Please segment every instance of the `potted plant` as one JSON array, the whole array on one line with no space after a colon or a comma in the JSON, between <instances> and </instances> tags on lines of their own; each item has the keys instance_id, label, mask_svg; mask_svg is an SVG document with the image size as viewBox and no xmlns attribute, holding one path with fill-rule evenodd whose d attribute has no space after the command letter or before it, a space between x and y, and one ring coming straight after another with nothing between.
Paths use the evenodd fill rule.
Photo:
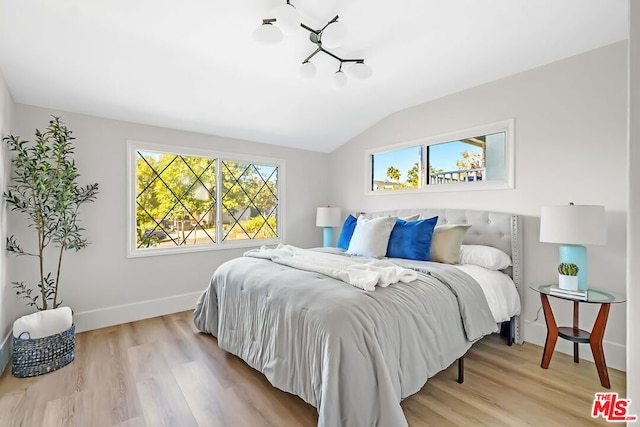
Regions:
<instances>
[{"instance_id":1,"label":"potted plant","mask_svg":"<svg viewBox=\"0 0 640 427\"><path fill-rule=\"evenodd\" d=\"M560 263L558 267L559 277L558 287L562 289L575 291L578 290L578 274L579 268L576 264L570 263Z\"/></svg>"},{"instance_id":2,"label":"potted plant","mask_svg":"<svg viewBox=\"0 0 640 427\"><path fill-rule=\"evenodd\" d=\"M13 167L12 182L3 196L11 210L26 214L29 221L29 227L35 231L36 249L31 251L20 245L13 235L7 238L6 249L16 255L33 257L37 259L39 276L37 283L29 283L18 281L12 283L18 298L27 299L27 304L42 311L59 308L62 301L59 296L60 277L63 255L68 250L77 251L87 246L87 241L82 236L83 228L79 227L78 218L79 208L83 203L94 201L98 192L97 182L83 187L77 183L79 175L75 162L72 158L74 148L71 142L75 138L71 136L72 132L57 117L53 117L44 132L35 131L35 142L21 140L19 136L8 135L4 139L13 155L11 162ZM16 361L16 346L27 345L26 341L38 341L26 339L17 343L14 336L14 365ZM53 269L48 270L46 261L55 259ZM64 346L68 348L70 343L66 342ZM46 346L46 341L38 344ZM44 368L47 372L52 369Z\"/></svg>"}]
</instances>

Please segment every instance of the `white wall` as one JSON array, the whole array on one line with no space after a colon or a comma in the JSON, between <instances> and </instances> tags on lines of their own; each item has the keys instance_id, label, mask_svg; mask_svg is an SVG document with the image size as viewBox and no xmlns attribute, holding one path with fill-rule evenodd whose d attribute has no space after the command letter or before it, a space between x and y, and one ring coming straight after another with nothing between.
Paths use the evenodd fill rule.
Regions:
<instances>
[{"instance_id":1,"label":"white wall","mask_svg":"<svg viewBox=\"0 0 640 427\"><path fill-rule=\"evenodd\" d=\"M351 211L371 211L417 207L480 209L517 213L524 217L524 276L526 285L557 280L558 245L539 243L539 216L541 206L569 203L605 205L607 213L608 246L588 248L590 286L625 293L626 273L626 229L628 177L626 171L627 42L622 42L395 113L331 153L332 205ZM369 195L364 194L365 150L460 130L511 118L515 118L515 190ZM605 338L605 352L609 366L625 369L626 304L612 306ZM547 331L542 314L534 321L540 305L538 293L528 290L524 299L525 340L542 345ZM559 324L571 324L571 303L555 300L552 304ZM580 327L590 330L596 315L596 307L582 306ZM557 350L571 351L570 343L559 340ZM589 349L583 346L580 356L591 357Z\"/></svg>"},{"instance_id":2,"label":"white wall","mask_svg":"<svg viewBox=\"0 0 640 427\"><path fill-rule=\"evenodd\" d=\"M10 307L14 301L12 288L7 278L7 252L3 250L7 234L6 219L6 209L3 199L0 203L0 246L3 248L0 251L0 373L9 360L10 348L9 332L12 325L13 320L10 316ZM13 104L12 97L1 73L0 74L0 139L11 132L11 127L13 116ZM6 145L3 141L0 145L0 194L4 193L9 175L8 167L9 165Z\"/></svg>"},{"instance_id":3,"label":"white wall","mask_svg":"<svg viewBox=\"0 0 640 427\"><path fill-rule=\"evenodd\" d=\"M637 76L629 79L629 135L628 148L629 182L628 251L627 306L632 307L640 301L640 265L638 261L640 257L640 227L637 220L640 215L640 180L637 176L638 164L640 164L640 82L637 77L640 72L640 3L633 1L629 1L630 30L629 41L629 76ZM632 400L631 414L640 415L640 336L635 326L627 329L627 398ZM627 312L627 325L640 325L640 310L634 309Z\"/></svg>"},{"instance_id":4,"label":"white wall","mask_svg":"<svg viewBox=\"0 0 640 427\"><path fill-rule=\"evenodd\" d=\"M329 155L213 136L185 132L116 121L16 104L15 109L14 133L32 141L35 128L44 129L52 115L59 115L76 137L76 159L80 174L80 184L98 182L101 188L96 202L82 206L80 217L91 246L77 253L67 252L64 259L61 295L65 304L74 308L77 331L193 308L196 298L207 285L214 269L223 262L239 255L246 249L224 250L131 259L126 258L126 140L132 140L268 156L286 159L286 216L285 233L288 243L304 247L321 246L322 231L315 227L315 207L328 204L328 189L324 181L316 178L325 175L328 168ZM33 259L10 257L9 277L12 281L35 276ZM9 227L22 241L33 240L33 234L26 234L24 218L18 214L9 213ZM20 303L11 313L14 318L31 310Z\"/></svg>"}]
</instances>

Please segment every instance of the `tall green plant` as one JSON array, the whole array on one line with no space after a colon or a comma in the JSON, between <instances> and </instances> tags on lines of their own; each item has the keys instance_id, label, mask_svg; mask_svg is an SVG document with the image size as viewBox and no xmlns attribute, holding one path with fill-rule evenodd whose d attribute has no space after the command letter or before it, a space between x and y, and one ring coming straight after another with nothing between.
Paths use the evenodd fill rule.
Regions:
<instances>
[{"instance_id":1,"label":"tall green plant","mask_svg":"<svg viewBox=\"0 0 640 427\"><path fill-rule=\"evenodd\" d=\"M35 306L39 311L57 307L63 302L58 300L58 294L63 253L71 249L77 251L87 246L87 242L80 233L85 230L78 225L78 212L81 204L94 201L98 192L98 183L82 187L77 184L78 172L72 156L74 150L72 132L55 116L43 133L36 129L34 143L21 140L19 136L9 135L3 139L14 154L12 161L13 171L12 184L4 194L5 199L12 210L26 214L30 221L29 226L37 232L37 253L25 251L18 243L13 235L7 238L6 249L19 256L30 256L38 258L40 275L38 283L34 285L23 282L12 282L18 298L28 299L28 306ZM47 271L45 267L45 257L51 244L55 249L57 259L55 271Z\"/></svg>"}]
</instances>

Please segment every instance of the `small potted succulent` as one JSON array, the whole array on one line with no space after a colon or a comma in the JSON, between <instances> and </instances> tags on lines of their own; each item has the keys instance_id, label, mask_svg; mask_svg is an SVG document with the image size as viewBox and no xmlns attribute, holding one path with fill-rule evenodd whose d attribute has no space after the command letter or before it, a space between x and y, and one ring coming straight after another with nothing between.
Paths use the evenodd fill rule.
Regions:
<instances>
[{"instance_id":1,"label":"small potted succulent","mask_svg":"<svg viewBox=\"0 0 640 427\"><path fill-rule=\"evenodd\" d=\"M570 263L560 263L558 267L559 276L559 280L558 284L559 288L569 290L578 290L578 274L579 268L576 264Z\"/></svg>"}]
</instances>

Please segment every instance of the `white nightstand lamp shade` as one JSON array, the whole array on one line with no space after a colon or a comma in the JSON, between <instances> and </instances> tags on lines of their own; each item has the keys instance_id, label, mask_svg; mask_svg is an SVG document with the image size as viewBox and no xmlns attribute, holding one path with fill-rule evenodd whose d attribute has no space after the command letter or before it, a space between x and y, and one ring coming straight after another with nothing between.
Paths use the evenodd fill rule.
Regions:
<instances>
[{"instance_id":1,"label":"white nightstand lamp shade","mask_svg":"<svg viewBox=\"0 0 640 427\"><path fill-rule=\"evenodd\" d=\"M540 242L560 243L560 263L572 263L578 265L578 290L587 290L587 254L585 245L606 245L606 219L604 206L590 205L575 205L571 203L568 205L543 207L541 211Z\"/></svg>"},{"instance_id":2,"label":"white nightstand lamp shade","mask_svg":"<svg viewBox=\"0 0 640 427\"><path fill-rule=\"evenodd\" d=\"M317 207L316 226L323 227L323 247L329 247L333 246L334 237L333 236L333 228L342 225L341 210L342 209L333 207Z\"/></svg>"}]
</instances>

